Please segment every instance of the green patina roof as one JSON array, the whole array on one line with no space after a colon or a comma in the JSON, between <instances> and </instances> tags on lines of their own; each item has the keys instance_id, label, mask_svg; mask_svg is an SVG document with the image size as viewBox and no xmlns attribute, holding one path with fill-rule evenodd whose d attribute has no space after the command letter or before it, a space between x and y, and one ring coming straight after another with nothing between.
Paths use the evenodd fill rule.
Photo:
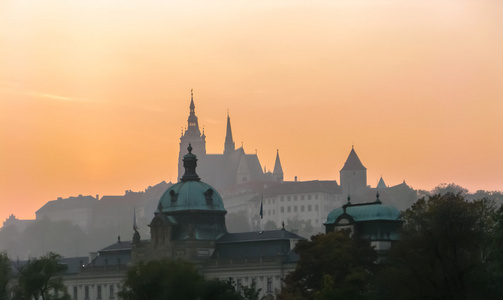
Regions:
<instances>
[{"instance_id":1,"label":"green patina roof","mask_svg":"<svg viewBox=\"0 0 503 300\"><path fill-rule=\"evenodd\" d=\"M352 217L356 222L378 220L398 220L400 215L400 211L396 208L391 206L384 205L380 203L369 203L366 205L362 205L346 206L346 213ZM334 224L339 217L344 213L343 206L334 210L328 214L326 224Z\"/></svg>"},{"instance_id":2,"label":"green patina roof","mask_svg":"<svg viewBox=\"0 0 503 300\"><path fill-rule=\"evenodd\" d=\"M164 192L159 201L158 208L162 208L162 212L171 212L189 210L225 211L222 199L218 192L210 185L200 181L183 181L174 185ZM207 195L209 190L213 190L211 197L212 199L211 204L208 204ZM176 201L172 201L172 195L176 195Z\"/></svg>"}]
</instances>

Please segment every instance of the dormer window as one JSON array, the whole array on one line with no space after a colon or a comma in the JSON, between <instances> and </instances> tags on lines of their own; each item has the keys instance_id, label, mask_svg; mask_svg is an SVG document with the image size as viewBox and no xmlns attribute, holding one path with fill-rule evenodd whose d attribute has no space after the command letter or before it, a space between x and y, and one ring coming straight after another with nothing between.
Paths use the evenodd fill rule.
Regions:
<instances>
[{"instance_id":1,"label":"dormer window","mask_svg":"<svg viewBox=\"0 0 503 300\"><path fill-rule=\"evenodd\" d=\"M174 190L171 190L169 193L171 198L171 202L173 203L177 201L177 196L179 195L175 193Z\"/></svg>"},{"instance_id":2,"label":"dormer window","mask_svg":"<svg viewBox=\"0 0 503 300\"><path fill-rule=\"evenodd\" d=\"M213 193L214 193L213 189L209 189L204 192L204 193L206 201L206 204L209 205L213 205Z\"/></svg>"}]
</instances>

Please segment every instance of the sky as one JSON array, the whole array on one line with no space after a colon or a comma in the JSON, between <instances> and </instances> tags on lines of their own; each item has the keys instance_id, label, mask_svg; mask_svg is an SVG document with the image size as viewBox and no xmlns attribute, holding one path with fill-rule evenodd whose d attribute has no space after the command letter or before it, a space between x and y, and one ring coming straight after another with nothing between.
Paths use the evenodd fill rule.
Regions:
<instances>
[{"instance_id":1,"label":"sky","mask_svg":"<svg viewBox=\"0 0 503 300\"><path fill-rule=\"evenodd\" d=\"M339 173L353 145L368 172L368 184L375 186L381 176L390 187L405 181L414 188L430 190L440 183L455 183L471 190L503 190L503 1L434 0L238 1L143 1L121 0L97 1L0 1L0 221L13 214L22 219L35 218L35 212L48 201L76 195L123 195L125 190L139 191L164 180L176 182L179 138L189 113L190 90L194 89L195 111L207 137L207 153L223 153L227 112L230 116L236 146L243 146L247 153L257 153L263 168L272 169L278 149L286 180L339 180Z\"/></svg>"}]
</instances>

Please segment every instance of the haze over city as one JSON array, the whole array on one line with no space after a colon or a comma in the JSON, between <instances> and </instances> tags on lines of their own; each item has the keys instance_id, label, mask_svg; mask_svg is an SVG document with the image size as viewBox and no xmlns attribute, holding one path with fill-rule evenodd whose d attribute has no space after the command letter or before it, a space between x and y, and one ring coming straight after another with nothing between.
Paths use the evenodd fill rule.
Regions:
<instances>
[{"instance_id":1,"label":"haze over city","mask_svg":"<svg viewBox=\"0 0 503 300\"><path fill-rule=\"evenodd\" d=\"M262 166L272 170L277 148L280 153L286 180L338 180L339 173L353 144L368 172L368 183L374 187L382 174L387 184L398 184L404 180L415 189L432 189L436 184L453 182L471 190L503 190L503 36L502 1L383 1L280 1L218 2L190 1L175 3L161 1L133 2L2 1L0 7L0 216L3 221L11 212L19 218L33 218L36 210L49 200L76 195L121 195L126 190L140 190L163 181L176 182L180 131L186 126L190 100L190 89L194 89L195 111L207 137L207 153L222 153L227 112L231 118L236 146L243 146L247 153L258 153Z\"/></svg>"}]
</instances>

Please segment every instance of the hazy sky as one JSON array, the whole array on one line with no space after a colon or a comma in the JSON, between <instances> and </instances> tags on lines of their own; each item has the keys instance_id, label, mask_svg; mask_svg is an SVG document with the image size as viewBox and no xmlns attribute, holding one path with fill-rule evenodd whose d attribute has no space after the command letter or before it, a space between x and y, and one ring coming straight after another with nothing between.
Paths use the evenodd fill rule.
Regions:
<instances>
[{"instance_id":1,"label":"hazy sky","mask_svg":"<svg viewBox=\"0 0 503 300\"><path fill-rule=\"evenodd\" d=\"M414 188L430 189L442 182L454 182L470 189L503 190L503 1L416 0L262 1L33 1L0 1L0 222L12 213L21 218L34 218L34 212L46 202L59 196L123 194L126 189L139 190L162 181L176 181L180 131L186 124L192 87L200 125L205 127L208 153L223 153L227 109L230 113L236 147L242 144L247 154L257 151L262 165L272 170L277 148L280 153L286 180L339 180L339 172L353 145L368 171L368 183L375 187L381 174L389 186L405 181Z\"/></svg>"}]
</instances>

